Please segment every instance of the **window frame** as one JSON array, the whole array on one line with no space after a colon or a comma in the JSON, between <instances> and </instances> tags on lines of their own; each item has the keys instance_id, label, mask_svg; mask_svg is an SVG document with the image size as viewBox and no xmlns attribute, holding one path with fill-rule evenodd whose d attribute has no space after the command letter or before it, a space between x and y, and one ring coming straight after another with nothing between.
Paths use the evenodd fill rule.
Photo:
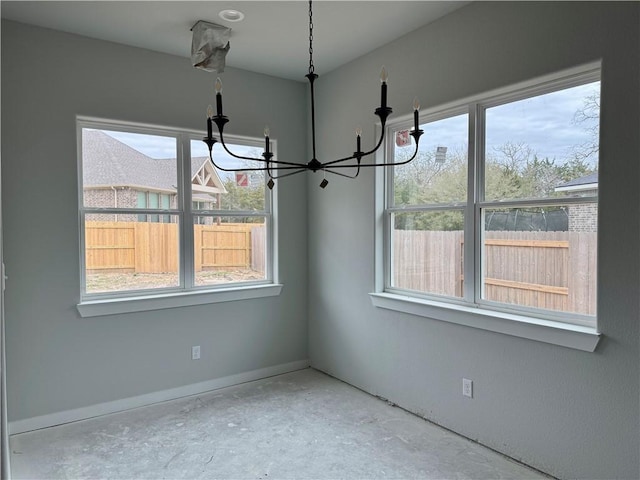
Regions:
<instances>
[{"instance_id":1,"label":"window frame","mask_svg":"<svg viewBox=\"0 0 640 480\"><path fill-rule=\"evenodd\" d=\"M420 120L422 124L467 113L469 122L468 137L467 198L464 204L457 203L403 206L394 204L394 184L393 166L376 173L376 210L378 217L376 228L376 268L375 291L370 295L374 306L468 326L593 352L598 342L597 316L592 316L512 305L482 299L482 270L481 259L484 229L482 219L482 210L493 207L530 207L578 203L597 203L597 196L574 198L570 197L554 199L518 199L505 202L484 200L484 167L485 111L492 107L596 81L602 81L600 61L588 64L464 99L420 112ZM432 210L464 210L464 257L463 270L464 278L472 281L465 281L461 298L452 297L392 287L393 270L392 221L393 213ZM393 139L395 131L413 127L408 116L386 125L386 139ZM394 142L387 140L386 149L379 156L378 161L394 159Z\"/></svg>"},{"instance_id":2,"label":"window frame","mask_svg":"<svg viewBox=\"0 0 640 480\"><path fill-rule=\"evenodd\" d=\"M264 210L257 211L225 210L197 210L193 208L191 179L191 144L193 140L201 141L205 132L184 129L83 116L76 116L76 126L78 177L79 258L80 262L80 301L77 308L82 317L88 317L239 300L279 295L283 286L278 282L276 225L277 227L277 193L267 188L265 179L265 201ZM176 172L178 185L175 208L137 208L118 208L84 207L82 132L86 128L170 137L176 140ZM167 216L174 216L178 225L178 286L172 287L93 293L86 292L86 279L85 217L92 214L133 214L147 218L151 215L158 215L158 220ZM259 216L265 218L266 238L265 279L212 285L196 285L194 267L194 219L198 216L234 217ZM227 134L226 142L262 148L262 139ZM277 152L277 141L272 139L272 151ZM147 191L146 198L147 207L149 202Z\"/></svg>"},{"instance_id":3,"label":"window frame","mask_svg":"<svg viewBox=\"0 0 640 480\"><path fill-rule=\"evenodd\" d=\"M467 201L405 206L401 205L388 206L395 199L394 182L394 166L384 168L384 215L383 219L384 231L384 291L400 295L408 295L428 299L441 300L460 305L467 305L464 295L460 298L451 297L430 293L397 288L392 286L393 243L392 238L392 222L391 218L394 213L412 213L446 211L462 211L465 219L465 259L467 254L466 249L469 244L467 237L468 224L469 191L472 191L467 184ZM419 116L420 125L466 114L470 120L469 108L463 104L425 112ZM412 122L400 120L387 126L386 139L395 138L393 132L397 130L410 129L414 126ZM389 140L385 147L387 158L393 158L394 143ZM469 170L470 166L468 161L467 170L467 180L469 180Z\"/></svg>"}]
</instances>

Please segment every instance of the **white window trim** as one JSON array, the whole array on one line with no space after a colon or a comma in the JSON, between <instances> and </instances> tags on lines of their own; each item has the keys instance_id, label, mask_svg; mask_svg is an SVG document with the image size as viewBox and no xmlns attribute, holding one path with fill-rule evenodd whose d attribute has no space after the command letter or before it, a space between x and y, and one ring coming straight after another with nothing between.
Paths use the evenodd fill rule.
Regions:
<instances>
[{"instance_id":1,"label":"white window trim","mask_svg":"<svg viewBox=\"0 0 640 480\"><path fill-rule=\"evenodd\" d=\"M278 283L277 192L273 190L266 190L265 208L268 225L267 236L266 280L209 286L195 286L187 274L192 270L193 260L193 249L186 246L193 245L193 230L188 228L180 228L180 242L182 279L180 285L175 288L116 292L111 293L87 294L84 290L86 284L85 275L85 264L82 165L82 137L81 133L83 128L92 128L158 135L163 134L176 137L178 150L182 149L177 155L190 159L190 140L181 144L181 139L202 138L204 132L192 131L187 129L175 128L82 116L76 116L78 163L78 189L80 252L81 298L76 307L82 317L89 317L147 311L224 302L239 301L280 295L283 285ZM184 186L178 199L178 207L170 210L157 209L148 214L166 214L179 216L183 225L193 224L193 217L199 213L193 210L191 202L186 199L191 199L191 182L182 180L191 176L190 161L182 161L182 170L177 172L179 182ZM227 135L229 140L250 144L262 145L258 139L236 135ZM234 216L252 215L256 212L234 211ZM277 140L272 140L273 151L277 151Z\"/></svg>"},{"instance_id":2,"label":"white window trim","mask_svg":"<svg viewBox=\"0 0 640 480\"><path fill-rule=\"evenodd\" d=\"M490 310L484 308L453 304L390 293L370 293L372 304L376 307L479 329L513 336L590 352L594 351L600 339L600 334L594 329L586 327L536 318Z\"/></svg>"},{"instance_id":3,"label":"white window trim","mask_svg":"<svg viewBox=\"0 0 640 480\"><path fill-rule=\"evenodd\" d=\"M508 308L498 310L484 304L475 305L456 303L454 298L441 301L433 297L412 296L407 292L395 292L386 287L386 273L388 269L389 256L387 249L389 244L386 214L387 172L379 168L375 173L375 289L370 295L372 303L375 307L488 331L589 352L594 352L602 335L595 326L585 326L563 322L554 318L545 319L520 313L507 312ZM570 84L572 77L581 78L601 71L601 62L597 61L561 72L532 80L504 89L500 89L471 97L424 112L423 116L431 115L429 120L442 116L442 112L459 111L462 106L481 103L485 107L492 103L491 98L499 98L502 102L509 95L516 99L521 98L522 90L528 90L530 96L535 95L532 86L540 93L546 93L551 85L558 85L559 81ZM406 124L410 128L412 118L407 115L386 127L390 130ZM386 150L377 154L377 161L381 163L390 157L390 152ZM469 147L470 151L479 146L475 144L476 139L471 139Z\"/></svg>"},{"instance_id":4,"label":"white window trim","mask_svg":"<svg viewBox=\"0 0 640 480\"><path fill-rule=\"evenodd\" d=\"M173 292L162 294L136 296L84 301L77 305L78 311L82 317L89 317L157 310L207 304L246 300L280 295L283 285L274 283L262 285L242 285L214 290L197 290L181 292Z\"/></svg>"}]
</instances>

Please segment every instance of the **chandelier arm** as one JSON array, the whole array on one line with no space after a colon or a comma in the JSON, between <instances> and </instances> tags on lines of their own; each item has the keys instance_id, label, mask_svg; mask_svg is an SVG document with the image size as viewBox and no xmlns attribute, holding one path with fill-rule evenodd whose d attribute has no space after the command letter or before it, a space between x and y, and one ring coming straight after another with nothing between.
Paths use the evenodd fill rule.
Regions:
<instances>
[{"instance_id":1,"label":"chandelier arm","mask_svg":"<svg viewBox=\"0 0 640 480\"><path fill-rule=\"evenodd\" d=\"M414 154L411 158L401 162L380 163L362 164L361 163L360 167L380 167L395 166L399 166L404 165L410 162L416 157L418 151L417 148ZM330 168L354 168L358 165L335 165Z\"/></svg>"},{"instance_id":2,"label":"chandelier arm","mask_svg":"<svg viewBox=\"0 0 640 480\"><path fill-rule=\"evenodd\" d=\"M268 161L264 159L252 157L248 157L235 154L229 150L224 141L222 132L219 130L220 139L220 143L223 147L226 152L231 156L235 158L246 160L257 161L267 164L277 164L288 165L294 168L305 168L306 164L276 160L270 160ZM266 166L265 168L260 168L259 170L266 170ZM235 172L240 170L234 169ZM250 170L256 170L258 169L247 169Z\"/></svg>"},{"instance_id":3,"label":"chandelier arm","mask_svg":"<svg viewBox=\"0 0 640 480\"><path fill-rule=\"evenodd\" d=\"M374 164L363 164L362 167L380 167L397 166L401 166L407 164L413 160L416 156L418 152L418 148L416 146L416 149L414 153L409 159L399 162L382 163Z\"/></svg>"},{"instance_id":4,"label":"chandelier arm","mask_svg":"<svg viewBox=\"0 0 640 480\"><path fill-rule=\"evenodd\" d=\"M271 168L269 165L266 170L268 175L271 180L276 180L294 175L296 174L305 172L308 168L308 167L297 169L295 171L284 174L279 175L275 175L271 172L274 171L294 169L296 167L279 167ZM268 185L271 190L274 185Z\"/></svg>"},{"instance_id":5,"label":"chandelier arm","mask_svg":"<svg viewBox=\"0 0 640 480\"><path fill-rule=\"evenodd\" d=\"M323 167L328 166L332 166L332 168L335 168L335 164L346 161L354 159L358 159L372 154L376 152L380 147L384 140L385 136L384 123L382 126L382 132L378 141L374 148L369 151L365 152L356 152L351 156L323 163ZM345 166L342 168L351 168L355 166Z\"/></svg>"},{"instance_id":6,"label":"chandelier arm","mask_svg":"<svg viewBox=\"0 0 640 480\"><path fill-rule=\"evenodd\" d=\"M266 160L254 158L238 155L230 151L226 145L224 141L222 132L219 128L220 142L218 142L222 145L227 154L228 154L233 157L238 159L249 160L255 160L263 162Z\"/></svg>"},{"instance_id":7,"label":"chandelier arm","mask_svg":"<svg viewBox=\"0 0 640 480\"><path fill-rule=\"evenodd\" d=\"M359 175L360 171L360 165L355 165L351 166L348 166L348 168L357 168L356 174L350 175L334 171L331 169L325 169L322 171L329 173L340 176L352 179L356 178ZM336 167L332 167L330 168L334 168ZM346 165L345 168L347 167Z\"/></svg>"},{"instance_id":8,"label":"chandelier arm","mask_svg":"<svg viewBox=\"0 0 640 480\"><path fill-rule=\"evenodd\" d=\"M272 166L264 167L263 170L271 170L275 171L282 170L298 170L305 171L309 169L306 165L294 164L293 165L295 166ZM268 162L271 164L276 162L272 161Z\"/></svg>"},{"instance_id":9,"label":"chandelier arm","mask_svg":"<svg viewBox=\"0 0 640 480\"><path fill-rule=\"evenodd\" d=\"M298 169L296 168L306 169L308 165L294 162L290 162L278 160L271 160L267 161L263 159L255 158L251 158L251 160L257 160L263 163L268 164L275 164L276 166L271 168L280 169ZM286 167L277 166L278 165L285 165Z\"/></svg>"},{"instance_id":10,"label":"chandelier arm","mask_svg":"<svg viewBox=\"0 0 640 480\"><path fill-rule=\"evenodd\" d=\"M247 171L266 170L267 168L268 167L262 168L239 168L241 169L235 168L225 168L216 164L211 155L209 156L210 160L216 169L227 172Z\"/></svg>"},{"instance_id":11,"label":"chandelier arm","mask_svg":"<svg viewBox=\"0 0 640 480\"><path fill-rule=\"evenodd\" d=\"M306 169L299 166L273 167L266 166L264 167L257 167L235 168L226 168L219 166L213 159L211 154L209 158L212 163L214 167L222 171L230 172L253 171L283 170L290 170L297 169L303 171ZM246 157L241 157L250 160L260 161L264 163L267 163L265 160L256 158ZM275 163L275 161L270 161L269 163Z\"/></svg>"},{"instance_id":12,"label":"chandelier arm","mask_svg":"<svg viewBox=\"0 0 640 480\"><path fill-rule=\"evenodd\" d=\"M400 162L378 163L365 164L351 165L332 165L331 168L343 168L368 167L376 167L399 166L404 165L412 161L417 156L419 149L418 141L416 141L415 149L413 155L408 159ZM415 138L419 139L423 132L422 130L418 130L410 133Z\"/></svg>"},{"instance_id":13,"label":"chandelier arm","mask_svg":"<svg viewBox=\"0 0 640 480\"><path fill-rule=\"evenodd\" d=\"M264 163L280 165L285 165L288 167L281 167L277 166L274 168L279 169L292 169L297 168L306 169L308 164L304 164L295 162L290 162L278 160L272 160L266 161L263 159L255 159L253 160L258 160Z\"/></svg>"},{"instance_id":14,"label":"chandelier arm","mask_svg":"<svg viewBox=\"0 0 640 480\"><path fill-rule=\"evenodd\" d=\"M307 171L305 170L307 169L298 169L298 170L284 174L278 175L274 175L269 171L267 171L268 175L270 178L275 180L283 178ZM274 170L282 170L280 169L271 169Z\"/></svg>"}]
</instances>

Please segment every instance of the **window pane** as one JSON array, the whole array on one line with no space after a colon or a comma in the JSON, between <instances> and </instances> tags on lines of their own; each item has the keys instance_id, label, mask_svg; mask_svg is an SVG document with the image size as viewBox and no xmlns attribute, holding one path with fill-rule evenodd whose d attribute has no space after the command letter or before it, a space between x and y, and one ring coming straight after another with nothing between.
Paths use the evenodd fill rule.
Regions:
<instances>
[{"instance_id":1,"label":"window pane","mask_svg":"<svg viewBox=\"0 0 640 480\"><path fill-rule=\"evenodd\" d=\"M394 227L392 231L392 252L391 279L392 287L454 297L462 297L463 266L462 268L464 215L462 210L447 210L415 213L395 213L391 215L391 222Z\"/></svg>"},{"instance_id":2,"label":"window pane","mask_svg":"<svg viewBox=\"0 0 640 480\"><path fill-rule=\"evenodd\" d=\"M195 284L200 286L205 285L258 281L266 279L267 239L265 217L224 217L200 216L194 218L194 258Z\"/></svg>"},{"instance_id":3,"label":"window pane","mask_svg":"<svg viewBox=\"0 0 640 480\"><path fill-rule=\"evenodd\" d=\"M178 261L179 240L178 231L178 218L171 215L171 223L154 223L139 221L137 214L92 214L85 217L85 255L86 293L98 293L172 287L179 286Z\"/></svg>"},{"instance_id":4,"label":"window pane","mask_svg":"<svg viewBox=\"0 0 640 480\"><path fill-rule=\"evenodd\" d=\"M394 205L414 205L465 202L467 194L467 162L468 116L465 114L428 123L420 126L425 132L421 138L419 153L413 161L406 165L394 167ZM394 162L410 158L415 148L413 140L406 130L394 132L395 137ZM412 142L405 145L407 137Z\"/></svg>"},{"instance_id":5,"label":"window pane","mask_svg":"<svg viewBox=\"0 0 640 480\"><path fill-rule=\"evenodd\" d=\"M82 139L83 202L85 207L106 208L135 208L140 206L146 193L150 191L162 192L172 197L176 196L177 180L176 139L171 137L82 128ZM158 202L150 208L158 208Z\"/></svg>"},{"instance_id":6,"label":"window pane","mask_svg":"<svg viewBox=\"0 0 640 480\"><path fill-rule=\"evenodd\" d=\"M149 202L148 204L148 208L156 209L160 207L159 206L158 194L151 191L148 195Z\"/></svg>"},{"instance_id":7,"label":"window pane","mask_svg":"<svg viewBox=\"0 0 640 480\"><path fill-rule=\"evenodd\" d=\"M135 205L139 208L147 208L147 192L139 191L137 193L137 205ZM85 192L86 194L86 189Z\"/></svg>"},{"instance_id":8,"label":"window pane","mask_svg":"<svg viewBox=\"0 0 640 480\"><path fill-rule=\"evenodd\" d=\"M598 186L598 150L600 82L594 82L486 109L485 176L485 200L495 200L596 195Z\"/></svg>"},{"instance_id":9,"label":"window pane","mask_svg":"<svg viewBox=\"0 0 640 480\"><path fill-rule=\"evenodd\" d=\"M255 211L265 211L265 175L263 171L249 172L224 171L215 168L210 161L206 145L201 141L191 140L192 162L192 201L200 203L200 209L209 210L213 209ZM215 143L212 155L216 164L224 168L237 168L258 167L262 166L258 162L236 159L228 155L220 144ZM262 151L260 147L234 144L227 144L228 149L237 154L250 157L261 158Z\"/></svg>"},{"instance_id":10,"label":"window pane","mask_svg":"<svg viewBox=\"0 0 640 480\"><path fill-rule=\"evenodd\" d=\"M597 204L585 203L546 208L485 209L483 213L485 227L484 232L482 267L482 299L514 305L590 315L596 315Z\"/></svg>"},{"instance_id":11,"label":"window pane","mask_svg":"<svg viewBox=\"0 0 640 480\"><path fill-rule=\"evenodd\" d=\"M150 192L148 195L148 207L152 209L159 209L158 194L156 193ZM148 217L148 221L154 222L158 222L159 220L159 216L157 215L149 215Z\"/></svg>"}]
</instances>

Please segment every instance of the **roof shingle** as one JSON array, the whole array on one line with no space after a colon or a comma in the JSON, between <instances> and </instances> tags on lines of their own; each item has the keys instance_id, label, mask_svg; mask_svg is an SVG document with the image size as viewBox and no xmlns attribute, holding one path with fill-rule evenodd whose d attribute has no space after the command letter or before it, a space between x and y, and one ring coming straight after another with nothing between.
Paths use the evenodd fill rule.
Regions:
<instances>
[{"instance_id":1,"label":"roof shingle","mask_svg":"<svg viewBox=\"0 0 640 480\"><path fill-rule=\"evenodd\" d=\"M82 137L83 171L83 186L88 187L113 186L139 186L151 189L176 191L177 179L177 164L175 158L165 159L154 159L142 153L99 130L84 129ZM208 160L208 157L195 157L191 159L192 178Z\"/></svg>"}]
</instances>

